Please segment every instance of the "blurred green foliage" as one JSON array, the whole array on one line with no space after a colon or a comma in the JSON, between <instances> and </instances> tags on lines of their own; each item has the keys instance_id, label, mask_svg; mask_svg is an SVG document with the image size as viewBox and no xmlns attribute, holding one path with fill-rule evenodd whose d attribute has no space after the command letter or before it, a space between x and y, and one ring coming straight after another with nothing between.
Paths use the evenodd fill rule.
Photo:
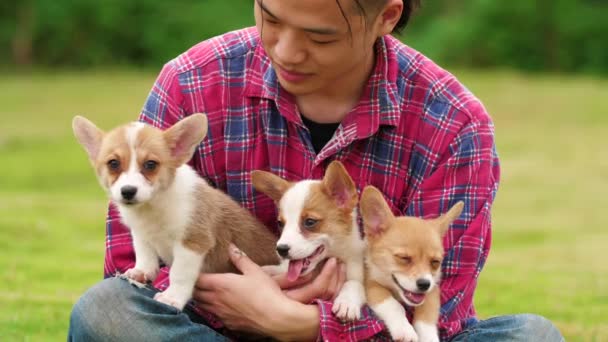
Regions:
<instances>
[{"instance_id":1,"label":"blurred green foliage","mask_svg":"<svg viewBox=\"0 0 608 342\"><path fill-rule=\"evenodd\" d=\"M0 63L49 66L150 65L157 67L199 41L224 32L253 24L253 1L191 0L158 1L154 0L78 0L23 0L0 2L0 46L9 47L0 49ZM608 0L514 0L506 2L491 0L422 0L423 6L401 38L409 44L443 65L471 67L507 67L528 70L544 70L608 74Z\"/></svg>"},{"instance_id":2,"label":"blurred green foliage","mask_svg":"<svg viewBox=\"0 0 608 342\"><path fill-rule=\"evenodd\" d=\"M511 67L529 71L538 70L551 70L608 74L608 0L518 0L506 1L484 0L468 0L464 1L444 0L426 1L422 0L424 6L413 22L404 40L411 41L411 45L443 64L473 67Z\"/></svg>"}]
</instances>

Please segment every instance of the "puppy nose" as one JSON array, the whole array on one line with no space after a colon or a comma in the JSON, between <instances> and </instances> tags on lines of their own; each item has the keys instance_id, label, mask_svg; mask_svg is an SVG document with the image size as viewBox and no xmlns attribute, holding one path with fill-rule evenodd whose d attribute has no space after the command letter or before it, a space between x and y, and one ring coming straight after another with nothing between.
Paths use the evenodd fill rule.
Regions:
<instances>
[{"instance_id":1,"label":"puppy nose","mask_svg":"<svg viewBox=\"0 0 608 342\"><path fill-rule=\"evenodd\" d=\"M124 199L128 200L132 200L135 196L137 192L137 188L133 186L123 186L121 189L121 194Z\"/></svg>"},{"instance_id":2,"label":"puppy nose","mask_svg":"<svg viewBox=\"0 0 608 342\"><path fill-rule=\"evenodd\" d=\"M416 281L416 284L419 290L424 291L428 290L429 289L431 284L429 280L427 279L421 278Z\"/></svg>"},{"instance_id":3,"label":"puppy nose","mask_svg":"<svg viewBox=\"0 0 608 342\"><path fill-rule=\"evenodd\" d=\"M290 246L285 244L279 244L281 245L277 245L276 249L278 253L280 256L286 258L288 255L288 251L289 253Z\"/></svg>"}]
</instances>

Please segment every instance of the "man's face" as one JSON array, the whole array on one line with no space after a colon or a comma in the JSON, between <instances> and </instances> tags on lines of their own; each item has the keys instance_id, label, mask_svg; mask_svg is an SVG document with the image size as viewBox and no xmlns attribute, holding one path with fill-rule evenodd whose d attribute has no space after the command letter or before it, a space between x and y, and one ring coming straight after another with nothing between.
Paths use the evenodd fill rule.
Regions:
<instances>
[{"instance_id":1,"label":"man's face","mask_svg":"<svg viewBox=\"0 0 608 342\"><path fill-rule=\"evenodd\" d=\"M356 9L354 0L339 0L340 7L335 0L255 0L255 18L257 28L262 38L262 43L283 88L296 96L320 92L341 86L341 80L354 73L368 72L367 68L373 63L373 46L378 34L372 22L365 23L365 19Z\"/></svg>"}]
</instances>

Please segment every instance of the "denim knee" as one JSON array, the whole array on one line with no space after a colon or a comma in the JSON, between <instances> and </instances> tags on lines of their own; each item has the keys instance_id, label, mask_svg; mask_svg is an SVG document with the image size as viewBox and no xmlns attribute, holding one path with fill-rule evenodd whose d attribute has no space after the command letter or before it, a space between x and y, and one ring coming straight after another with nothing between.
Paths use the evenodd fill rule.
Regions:
<instances>
[{"instance_id":1,"label":"denim knee","mask_svg":"<svg viewBox=\"0 0 608 342\"><path fill-rule=\"evenodd\" d=\"M525 336L530 337L530 340L537 341L564 341L564 339L560 332L554 324L546 318L535 314L522 314L516 315L522 322L522 335Z\"/></svg>"},{"instance_id":2,"label":"denim knee","mask_svg":"<svg viewBox=\"0 0 608 342\"><path fill-rule=\"evenodd\" d=\"M118 332L119 325L114 322L121 311L120 306L128 305L126 296L128 283L118 278L108 278L95 285L84 293L79 299L74 306L71 313L68 340L83 341L112 340Z\"/></svg>"},{"instance_id":3,"label":"denim knee","mask_svg":"<svg viewBox=\"0 0 608 342\"><path fill-rule=\"evenodd\" d=\"M559 331L552 322L541 316L533 314L517 314L513 315L496 316L473 324L452 339L453 342L460 341L474 342L491 341L535 341L562 342L564 339Z\"/></svg>"},{"instance_id":4,"label":"denim knee","mask_svg":"<svg viewBox=\"0 0 608 342\"><path fill-rule=\"evenodd\" d=\"M187 314L173 307L159 302L153 299L156 290L148 288L140 288L130 284L127 280L119 278L108 278L89 289L76 303L72 311L68 336L68 341L145 341L149 342L173 340L186 341L225 341L226 339L207 326L193 322Z\"/></svg>"}]
</instances>

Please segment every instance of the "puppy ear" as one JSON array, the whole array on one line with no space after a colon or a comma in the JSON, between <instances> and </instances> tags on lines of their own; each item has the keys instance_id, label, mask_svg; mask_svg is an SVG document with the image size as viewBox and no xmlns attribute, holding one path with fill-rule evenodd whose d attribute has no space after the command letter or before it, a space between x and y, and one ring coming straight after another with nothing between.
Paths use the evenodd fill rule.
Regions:
<instances>
[{"instance_id":1,"label":"puppy ear","mask_svg":"<svg viewBox=\"0 0 608 342\"><path fill-rule=\"evenodd\" d=\"M443 236L446 234L451 223L455 220L460 217L464 207L464 201L459 201L450 208L447 213L442 215L436 219L439 224L438 226L440 235Z\"/></svg>"},{"instance_id":2,"label":"puppy ear","mask_svg":"<svg viewBox=\"0 0 608 342\"><path fill-rule=\"evenodd\" d=\"M354 209L357 203L357 193L355 185L342 163L338 161L332 161L328 167L322 182L326 191L335 201L339 207L349 210Z\"/></svg>"},{"instance_id":3,"label":"puppy ear","mask_svg":"<svg viewBox=\"0 0 608 342\"><path fill-rule=\"evenodd\" d=\"M206 136L208 129L208 121L206 115L198 113L200 114L193 114L179 121L163 133L165 140L170 148L171 156L178 166L187 162L191 159L196 148L204 138Z\"/></svg>"},{"instance_id":4,"label":"puppy ear","mask_svg":"<svg viewBox=\"0 0 608 342\"><path fill-rule=\"evenodd\" d=\"M360 207L364 228L366 238L373 239L383 234L392 223L395 217L380 191L376 188L372 186L366 186L363 190L360 202Z\"/></svg>"},{"instance_id":5,"label":"puppy ear","mask_svg":"<svg viewBox=\"0 0 608 342\"><path fill-rule=\"evenodd\" d=\"M104 134L104 132L97 127L97 126L87 119L81 116L75 116L72 121L72 126L75 137L84 148L88 155L90 160L93 161L97 158L100 148L101 144Z\"/></svg>"},{"instance_id":6,"label":"puppy ear","mask_svg":"<svg viewBox=\"0 0 608 342\"><path fill-rule=\"evenodd\" d=\"M265 194L271 198L278 203L287 189L289 188L289 182L274 174L269 172L259 170L255 170L251 172L252 184L256 190Z\"/></svg>"}]
</instances>

